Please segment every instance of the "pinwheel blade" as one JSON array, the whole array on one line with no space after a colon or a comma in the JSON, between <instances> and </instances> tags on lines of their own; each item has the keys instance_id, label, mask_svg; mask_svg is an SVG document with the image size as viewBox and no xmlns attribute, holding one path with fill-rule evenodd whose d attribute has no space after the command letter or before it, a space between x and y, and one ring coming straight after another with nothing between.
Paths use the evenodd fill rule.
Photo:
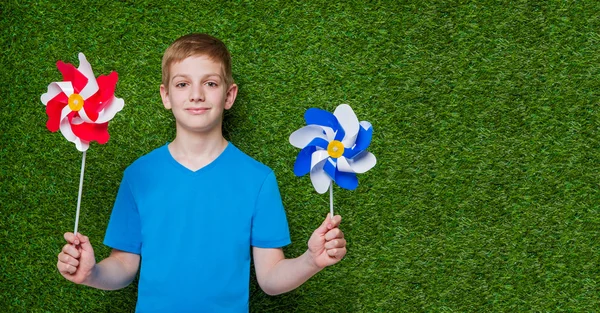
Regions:
<instances>
[{"instance_id":1,"label":"pinwheel blade","mask_svg":"<svg viewBox=\"0 0 600 313\"><path fill-rule=\"evenodd\" d=\"M351 148L354 144L357 135L359 130L359 122L355 114L350 106L346 104L342 104L337 107L333 113L345 133L345 135L341 141L346 148Z\"/></svg>"},{"instance_id":2,"label":"pinwheel blade","mask_svg":"<svg viewBox=\"0 0 600 313\"><path fill-rule=\"evenodd\" d=\"M297 157L295 162L293 171L296 176L303 176L309 173L311 169L311 158L312 154L316 151L316 146L308 146L301 150Z\"/></svg>"},{"instance_id":3,"label":"pinwheel blade","mask_svg":"<svg viewBox=\"0 0 600 313\"><path fill-rule=\"evenodd\" d=\"M307 125L311 125L311 124L328 127L332 129L335 134L335 140L341 140L345 137L345 132L338 121L338 120L333 113L323 110L315 108L309 108L304 115Z\"/></svg>"},{"instance_id":4,"label":"pinwheel blade","mask_svg":"<svg viewBox=\"0 0 600 313\"><path fill-rule=\"evenodd\" d=\"M370 144L371 140L372 140L373 128L369 122L361 121L359 131L354 146L350 149L345 149L344 153L344 157L351 159L361 152L367 149Z\"/></svg>"},{"instance_id":5,"label":"pinwheel blade","mask_svg":"<svg viewBox=\"0 0 600 313\"><path fill-rule=\"evenodd\" d=\"M355 173L338 172L336 174L335 181L338 186L345 189L350 190L355 190L358 186L358 179Z\"/></svg>"},{"instance_id":6,"label":"pinwheel blade","mask_svg":"<svg viewBox=\"0 0 600 313\"><path fill-rule=\"evenodd\" d=\"M344 172L355 173L364 173L369 170L376 165L376 158L371 152L364 151L353 159L348 159L344 157L337 158L337 167L338 171Z\"/></svg>"},{"instance_id":7,"label":"pinwheel blade","mask_svg":"<svg viewBox=\"0 0 600 313\"><path fill-rule=\"evenodd\" d=\"M330 158L328 158L326 162L324 164L323 169L327 175L335 181L336 173L336 161Z\"/></svg>"},{"instance_id":8,"label":"pinwheel blade","mask_svg":"<svg viewBox=\"0 0 600 313\"><path fill-rule=\"evenodd\" d=\"M310 175L311 181L313 185L313 186L318 193L321 194L325 193L328 189L330 185L332 180L331 179L322 169L322 164L312 170L311 169Z\"/></svg>"},{"instance_id":9,"label":"pinwheel blade","mask_svg":"<svg viewBox=\"0 0 600 313\"><path fill-rule=\"evenodd\" d=\"M318 150L313 153L311 157L311 168L310 175L311 181L316 191L321 194L326 192L328 189L332 179L327 175L323 169L324 166L327 161L328 156L327 152L322 150Z\"/></svg>"},{"instance_id":10,"label":"pinwheel blade","mask_svg":"<svg viewBox=\"0 0 600 313\"><path fill-rule=\"evenodd\" d=\"M317 125L309 125L304 127L297 130L291 134L289 138L289 142L295 147L302 149L308 145L312 141L316 138L320 138L326 141L327 139L326 135L323 128Z\"/></svg>"},{"instance_id":11,"label":"pinwheel blade","mask_svg":"<svg viewBox=\"0 0 600 313\"><path fill-rule=\"evenodd\" d=\"M97 92L99 88L90 63L87 60L83 53L79 53L78 57L80 62L78 69L80 73L84 75L88 80L86 86L78 93L82 96L84 100L89 98Z\"/></svg>"}]
</instances>

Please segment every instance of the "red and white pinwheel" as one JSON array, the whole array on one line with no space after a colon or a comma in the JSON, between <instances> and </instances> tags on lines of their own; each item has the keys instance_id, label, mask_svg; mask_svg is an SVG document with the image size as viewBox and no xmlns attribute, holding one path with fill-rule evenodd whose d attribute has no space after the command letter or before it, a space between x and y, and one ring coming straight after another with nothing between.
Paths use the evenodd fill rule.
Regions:
<instances>
[{"instance_id":1,"label":"red and white pinwheel","mask_svg":"<svg viewBox=\"0 0 600 313\"><path fill-rule=\"evenodd\" d=\"M75 143L77 149L82 152L82 162L74 233L77 234L84 173L86 152L91 141L96 141L100 144L104 144L109 140L108 123L124 106L124 100L113 96L118 78L118 74L114 71L106 76L102 75L97 78L95 77L90 64L86 59L83 53L78 53L80 64L78 68L71 64L58 61L56 65L63 77L63 81L49 83L46 93L42 94L41 101L45 105L48 118L46 125L50 131L55 132L59 130L68 141Z\"/></svg>"},{"instance_id":2,"label":"red and white pinwheel","mask_svg":"<svg viewBox=\"0 0 600 313\"><path fill-rule=\"evenodd\" d=\"M46 107L46 112L48 116L47 127L52 132L59 130L68 141L75 143L77 149L82 152L88 149L90 141L96 141L101 144L105 144L109 140L108 123L124 106L123 99L114 97L115 86L118 80L118 74L114 71L106 76L102 75L95 79L90 63L86 59L83 53L79 53L80 64L78 68L71 64L58 61L57 66L63 77L63 82L53 82L48 85L48 91L41 96L41 101Z\"/></svg>"}]
</instances>

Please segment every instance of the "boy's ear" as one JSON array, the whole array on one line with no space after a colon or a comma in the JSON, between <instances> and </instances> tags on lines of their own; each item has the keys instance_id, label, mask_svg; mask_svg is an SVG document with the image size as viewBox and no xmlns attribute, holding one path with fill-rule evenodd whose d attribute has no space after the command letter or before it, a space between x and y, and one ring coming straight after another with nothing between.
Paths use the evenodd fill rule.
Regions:
<instances>
[{"instance_id":1,"label":"boy's ear","mask_svg":"<svg viewBox=\"0 0 600 313\"><path fill-rule=\"evenodd\" d=\"M168 95L168 89L163 85L165 84L161 84L160 87L160 92L163 104L166 109L171 109L171 106Z\"/></svg>"},{"instance_id":2,"label":"boy's ear","mask_svg":"<svg viewBox=\"0 0 600 313\"><path fill-rule=\"evenodd\" d=\"M227 91L225 104L224 108L227 110L229 110L233 105L237 95L238 90L238 86L236 84L232 84L228 89Z\"/></svg>"}]
</instances>

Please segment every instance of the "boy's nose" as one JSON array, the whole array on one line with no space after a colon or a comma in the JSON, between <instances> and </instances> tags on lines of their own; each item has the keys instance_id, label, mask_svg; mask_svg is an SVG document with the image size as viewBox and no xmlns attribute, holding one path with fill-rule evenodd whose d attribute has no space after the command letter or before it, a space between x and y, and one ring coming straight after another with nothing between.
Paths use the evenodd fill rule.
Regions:
<instances>
[{"instance_id":1,"label":"boy's nose","mask_svg":"<svg viewBox=\"0 0 600 313\"><path fill-rule=\"evenodd\" d=\"M203 91L201 87L196 87L195 89L194 87L190 95L190 101L193 102L203 102L204 100L204 95Z\"/></svg>"}]
</instances>

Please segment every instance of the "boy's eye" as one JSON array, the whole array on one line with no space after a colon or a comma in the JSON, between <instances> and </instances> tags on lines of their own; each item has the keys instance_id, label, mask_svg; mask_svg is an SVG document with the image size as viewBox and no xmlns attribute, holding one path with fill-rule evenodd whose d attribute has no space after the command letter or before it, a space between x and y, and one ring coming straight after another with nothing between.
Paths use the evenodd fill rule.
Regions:
<instances>
[{"instance_id":1,"label":"boy's eye","mask_svg":"<svg viewBox=\"0 0 600 313\"><path fill-rule=\"evenodd\" d=\"M206 84L210 87L216 87L218 86L217 83L213 82L207 82Z\"/></svg>"},{"instance_id":2,"label":"boy's eye","mask_svg":"<svg viewBox=\"0 0 600 313\"><path fill-rule=\"evenodd\" d=\"M182 82L178 83L175 85L175 86L179 88L185 87L187 84L188 83Z\"/></svg>"}]
</instances>

